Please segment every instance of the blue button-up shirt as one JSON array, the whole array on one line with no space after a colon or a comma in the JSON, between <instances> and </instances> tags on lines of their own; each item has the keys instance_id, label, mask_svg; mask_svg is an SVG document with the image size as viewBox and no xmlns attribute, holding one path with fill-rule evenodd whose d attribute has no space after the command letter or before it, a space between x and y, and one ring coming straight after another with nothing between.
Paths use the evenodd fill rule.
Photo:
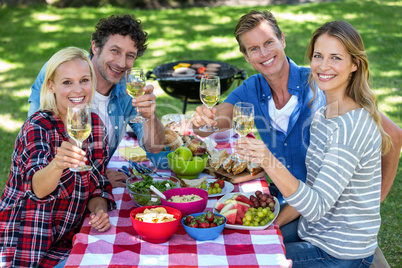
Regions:
<instances>
[{"instance_id":1,"label":"blue button-up shirt","mask_svg":"<svg viewBox=\"0 0 402 268\"><path fill-rule=\"evenodd\" d=\"M110 151L109 155L112 156L126 133L127 124L129 124L137 136L140 146L143 147L143 129L142 124L137 124L129 123L130 120L135 117L136 113L135 107L132 106L132 99L125 91L124 77L120 82L120 83L113 86L110 94L110 98L107 109L107 113L114 128L114 137L112 140L113 144L109 144ZM46 68L47 62L42 68L31 88L31 94L28 101L30 104L28 115L29 116L36 112L40 106L40 96L41 88L45 78Z\"/></svg>"},{"instance_id":2,"label":"blue button-up shirt","mask_svg":"<svg viewBox=\"0 0 402 268\"><path fill-rule=\"evenodd\" d=\"M317 91L317 98L310 108L308 102L313 98L313 93L308 84L308 77L310 73L310 68L297 66L293 61L288 58L290 66L288 86L288 90L291 95L297 96L298 102L289 119L288 129L286 134L273 128L270 119L268 110L269 101L272 97L270 86L262 74L257 74L250 77L240 86L230 93L224 102L230 103L234 105L237 102L245 101L254 104L254 116L255 125L261 138L269 149L278 160L298 179L305 182L307 173L306 169L305 160L310 138L310 124L312 120L311 116L317 108L323 105L325 101L322 91Z\"/></svg>"}]
</instances>

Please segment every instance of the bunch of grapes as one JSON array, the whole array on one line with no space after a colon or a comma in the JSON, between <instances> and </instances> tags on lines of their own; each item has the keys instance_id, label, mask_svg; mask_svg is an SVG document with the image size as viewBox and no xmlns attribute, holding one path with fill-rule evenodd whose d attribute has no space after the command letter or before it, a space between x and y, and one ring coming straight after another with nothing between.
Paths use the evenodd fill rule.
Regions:
<instances>
[{"instance_id":1,"label":"bunch of grapes","mask_svg":"<svg viewBox=\"0 0 402 268\"><path fill-rule=\"evenodd\" d=\"M217 183L213 183L213 184L211 183L208 188L207 191L209 195L214 194L220 193L222 192L222 188L219 187L221 186Z\"/></svg>"},{"instance_id":2,"label":"bunch of grapes","mask_svg":"<svg viewBox=\"0 0 402 268\"><path fill-rule=\"evenodd\" d=\"M252 207L245 213L245 217L242 219L244 227L245 226L253 226L257 227L258 226L262 226L268 224L268 222L275 218L275 216L268 207L263 208L261 207L256 208Z\"/></svg>"},{"instance_id":3,"label":"bunch of grapes","mask_svg":"<svg viewBox=\"0 0 402 268\"><path fill-rule=\"evenodd\" d=\"M224 181L221 179L219 179L214 182L208 183L205 180L200 186L200 188L206 190L208 190L207 191L209 195L214 194L221 193L224 186Z\"/></svg>"},{"instance_id":4,"label":"bunch of grapes","mask_svg":"<svg viewBox=\"0 0 402 268\"><path fill-rule=\"evenodd\" d=\"M265 194L258 190L255 192L255 196L251 195L249 199L252 203L251 207L249 209L245 214L245 216L242 220L244 226L262 226L268 224L268 222L275 218L274 212L275 210L275 201L273 197L268 194Z\"/></svg>"},{"instance_id":5,"label":"bunch of grapes","mask_svg":"<svg viewBox=\"0 0 402 268\"><path fill-rule=\"evenodd\" d=\"M272 213L275 209L275 201L273 197L271 195L263 193L259 190L255 192L255 196L253 195L251 195L249 199L253 203L252 206L254 208L260 208L258 207L266 208L268 207Z\"/></svg>"}]
</instances>

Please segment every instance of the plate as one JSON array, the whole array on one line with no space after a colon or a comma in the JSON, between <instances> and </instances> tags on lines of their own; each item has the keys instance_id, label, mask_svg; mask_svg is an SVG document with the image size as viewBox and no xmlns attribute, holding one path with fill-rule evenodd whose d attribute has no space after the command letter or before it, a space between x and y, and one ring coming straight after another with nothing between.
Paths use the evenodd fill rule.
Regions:
<instances>
[{"instance_id":1,"label":"plate","mask_svg":"<svg viewBox=\"0 0 402 268\"><path fill-rule=\"evenodd\" d=\"M231 193L234 189L234 185L232 183L225 181L225 184L223 188L221 193L213 194L209 195L208 198L212 198L222 196ZM217 180L215 179L209 179L205 180L209 183L211 182L215 182Z\"/></svg>"},{"instance_id":2,"label":"plate","mask_svg":"<svg viewBox=\"0 0 402 268\"><path fill-rule=\"evenodd\" d=\"M276 218L279 213L280 209L280 204L277 198L273 196L275 201L275 208L274 213L275 217L265 225L261 226L248 226L238 225L226 224L225 228L231 229L244 230L263 230L270 226ZM226 194L217 201L222 202L223 202L228 199L231 199L234 194L241 194L247 197L249 197L255 193L245 193L233 192L235 193L230 193ZM215 213L219 213L214 207L213 212Z\"/></svg>"}]
</instances>

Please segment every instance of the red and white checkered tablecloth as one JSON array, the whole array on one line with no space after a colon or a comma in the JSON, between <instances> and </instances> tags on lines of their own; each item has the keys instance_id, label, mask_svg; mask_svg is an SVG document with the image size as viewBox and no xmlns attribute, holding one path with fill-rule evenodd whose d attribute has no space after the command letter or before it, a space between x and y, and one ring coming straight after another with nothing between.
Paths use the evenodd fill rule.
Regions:
<instances>
[{"instance_id":1,"label":"red and white checkered tablecloth","mask_svg":"<svg viewBox=\"0 0 402 268\"><path fill-rule=\"evenodd\" d=\"M282 237L276 222L265 230L257 231L224 229L223 233L217 239L209 241L196 241L189 237L181 225L176 233L172 236L168 242L160 244L154 244L144 241L137 235L132 226L129 214L135 206L130 196L125 188L113 188L113 192L117 205L117 209L108 213L112 227L107 232L101 233L90 227L88 223L89 219L87 216L80 231L74 238L73 248L65 267L200 267L291 267L292 263L285 257ZM253 192L257 190L268 192L268 186L265 178L254 180L234 185L234 192ZM117 169L124 165L128 165L127 161L116 152L109 164L109 168ZM119 146L132 146L137 144L133 138L126 137ZM218 198L209 198L206 210L212 211L214 204ZM218 144L218 147L230 149L230 144ZM170 174L171 170L158 170L158 172Z\"/></svg>"}]
</instances>

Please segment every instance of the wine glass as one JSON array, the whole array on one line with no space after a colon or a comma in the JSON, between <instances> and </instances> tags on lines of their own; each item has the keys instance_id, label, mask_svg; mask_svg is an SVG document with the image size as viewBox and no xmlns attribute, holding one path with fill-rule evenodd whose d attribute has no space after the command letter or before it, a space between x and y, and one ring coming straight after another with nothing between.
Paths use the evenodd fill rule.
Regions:
<instances>
[{"instance_id":1,"label":"wine glass","mask_svg":"<svg viewBox=\"0 0 402 268\"><path fill-rule=\"evenodd\" d=\"M233 112L233 117L232 121L233 125L233 129L243 138L249 133L250 133L253 127L254 123L254 108L253 104L245 102L239 102L234 105ZM245 160L241 159L236 153L232 156L236 161L245 162Z\"/></svg>"},{"instance_id":2,"label":"wine glass","mask_svg":"<svg viewBox=\"0 0 402 268\"><path fill-rule=\"evenodd\" d=\"M70 137L76 142L78 147L82 149L83 142L88 138L91 133L92 129L91 120L91 108L86 104L80 104L72 107L68 107L67 114L67 131ZM84 166L80 166L76 168L70 168L71 171L88 171L92 169L92 166L86 165Z\"/></svg>"},{"instance_id":3,"label":"wine glass","mask_svg":"<svg viewBox=\"0 0 402 268\"><path fill-rule=\"evenodd\" d=\"M136 98L141 96L145 93L143 89L145 85L145 76L143 70L138 68L134 68L134 69L127 70L126 75L126 90L127 94L133 98ZM147 121L149 120L143 117L142 117L138 107L136 109L137 113L136 117L129 122L134 123L142 123Z\"/></svg>"},{"instance_id":4,"label":"wine glass","mask_svg":"<svg viewBox=\"0 0 402 268\"><path fill-rule=\"evenodd\" d=\"M209 108L210 109L212 109L215 104L218 103L220 96L221 90L220 85L220 81L219 76L204 76L201 78L200 85L200 98L203 104ZM219 130L217 127L207 124L202 127L198 128L202 131L205 132L215 132Z\"/></svg>"}]
</instances>

